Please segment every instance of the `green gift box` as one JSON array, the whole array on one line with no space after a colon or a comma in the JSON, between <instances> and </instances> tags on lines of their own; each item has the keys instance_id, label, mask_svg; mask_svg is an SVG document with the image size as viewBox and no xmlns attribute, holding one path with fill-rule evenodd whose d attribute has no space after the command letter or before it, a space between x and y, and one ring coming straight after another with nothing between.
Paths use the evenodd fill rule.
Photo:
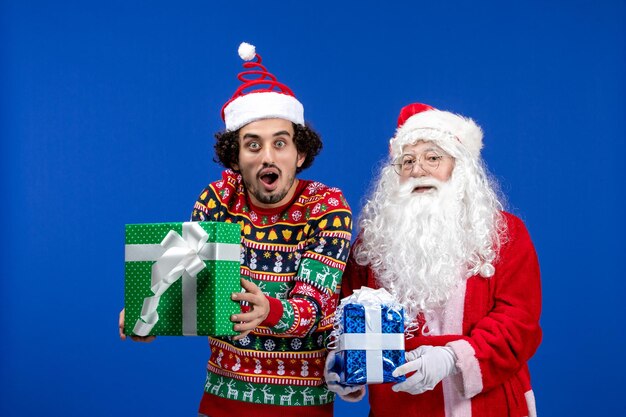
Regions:
<instances>
[{"instance_id":1,"label":"green gift box","mask_svg":"<svg viewBox=\"0 0 626 417\"><path fill-rule=\"evenodd\" d=\"M125 322L124 333L128 335L208 335L219 336L236 335L230 316L241 311L239 303L231 300L231 293L241 291L240 280L240 226L234 223L212 222L179 222L175 223L127 224L125 228Z\"/></svg>"}]
</instances>

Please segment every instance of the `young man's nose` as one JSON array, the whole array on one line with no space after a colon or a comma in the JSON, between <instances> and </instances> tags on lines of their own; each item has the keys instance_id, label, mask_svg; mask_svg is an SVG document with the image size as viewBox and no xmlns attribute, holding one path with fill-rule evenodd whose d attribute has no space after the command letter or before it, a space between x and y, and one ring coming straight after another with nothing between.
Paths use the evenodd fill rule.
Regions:
<instances>
[{"instance_id":1,"label":"young man's nose","mask_svg":"<svg viewBox=\"0 0 626 417\"><path fill-rule=\"evenodd\" d=\"M274 162L274 150L270 147L264 147L261 152L262 163L267 164L273 164Z\"/></svg>"}]
</instances>

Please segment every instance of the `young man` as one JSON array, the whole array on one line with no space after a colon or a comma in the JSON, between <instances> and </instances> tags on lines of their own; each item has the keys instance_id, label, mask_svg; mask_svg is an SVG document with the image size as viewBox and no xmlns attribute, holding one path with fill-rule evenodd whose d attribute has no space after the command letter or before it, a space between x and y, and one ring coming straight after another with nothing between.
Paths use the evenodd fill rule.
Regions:
<instances>
[{"instance_id":1,"label":"young man","mask_svg":"<svg viewBox=\"0 0 626 417\"><path fill-rule=\"evenodd\" d=\"M241 283L246 292L232 294L232 298L242 302L242 313L231 317L238 335L231 338L209 337L211 355L208 362L205 389L198 415L215 417L245 415L264 416L331 416L334 396L324 385L325 339L331 328L342 275L349 250L351 235L351 211L340 190L315 182L296 178L296 174L311 165L322 146L319 136L305 124L302 105L288 88L267 71L252 45L242 44L238 52L245 61L246 70L239 77L244 83L222 109L226 130L217 134L216 153L220 163L226 167L221 179L208 185L202 192L193 209L192 220L239 223L241 227Z\"/></svg>"},{"instance_id":2,"label":"young man","mask_svg":"<svg viewBox=\"0 0 626 417\"><path fill-rule=\"evenodd\" d=\"M414 321L416 329L406 340L406 363L395 370L394 375L407 375L405 383L369 385L370 416L427 416L431 417L458 416L536 416L527 363L540 344L541 334L539 323L541 303L539 266L532 242L522 220L501 210L502 206L480 158L483 131L470 119L417 103L402 108L395 137L390 141L391 163L383 169L359 220L360 234L350 256L342 284L342 295L346 296L362 286L385 288L403 304L406 312ZM342 387L337 384L338 374L327 372L329 387L348 400L358 401L364 396L365 387ZM328 370L334 361L334 352L328 356Z\"/></svg>"}]
</instances>

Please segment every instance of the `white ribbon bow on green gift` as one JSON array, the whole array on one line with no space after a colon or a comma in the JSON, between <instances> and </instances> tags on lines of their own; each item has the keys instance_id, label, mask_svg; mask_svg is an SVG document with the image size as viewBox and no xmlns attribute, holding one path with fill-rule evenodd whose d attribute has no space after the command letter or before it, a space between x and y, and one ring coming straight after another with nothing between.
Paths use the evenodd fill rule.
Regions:
<instances>
[{"instance_id":1,"label":"white ribbon bow on green gift","mask_svg":"<svg viewBox=\"0 0 626 417\"><path fill-rule=\"evenodd\" d=\"M182 277L183 307L183 335L197 335L197 312L196 297L197 287L196 278L198 273L205 268L204 260L216 260L239 261L240 251L240 246L236 244L218 243L208 242L209 235L197 222L183 222L182 227L182 236L171 229L160 244L128 244L125 248L125 261L157 261L152 265L151 280L151 289L154 295L144 299L141 315L134 326L133 331L136 335L147 336L159 320L159 316L157 310L161 296L169 287Z\"/></svg>"}]
</instances>

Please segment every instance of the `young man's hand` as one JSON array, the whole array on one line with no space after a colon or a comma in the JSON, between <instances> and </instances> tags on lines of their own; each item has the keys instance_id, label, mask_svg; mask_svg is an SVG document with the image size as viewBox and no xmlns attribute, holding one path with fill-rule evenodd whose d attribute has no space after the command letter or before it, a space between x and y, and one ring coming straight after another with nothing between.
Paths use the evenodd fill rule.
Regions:
<instances>
[{"instance_id":1,"label":"young man's hand","mask_svg":"<svg viewBox=\"0 0 626 417\"><path fill-rule=\"evenodd\" d=\"M365 396L366 388L364 385L354 386L345 386L340 384L340 377L337 373L332 371L336 358L336 351L330 350L327 357L325 365L324 376L328 390L329 390L337 394L343 400L349 402L358 402Z\"/></svg>"},{"instance_id":2,"label":"young man's hand","mask_svg":"<svg viewBox=\"0 0 626 417\"><path fill-rule=\"evenodd\" d=\"M122 309L120 313L119 314L119 331L120 339L125 341L127 337L124 333L125 313L125 309ZM146 337L138 336L133 336L135 335L129 337L136 342L151 342L157 337L155 336L144 336Z\"/></svg>"},{"instance_id":3,"label":"young man's hand","mask_svg":"<svg viewBox=\"0 0 626 417\"><path fill-rule=\"evenodd\" d=\"M236 314L231 316L231 321L235 323L234 330L241 333L233 338L233 340L240 340L262 323L269 316L270 304L266 297L257 285L242 278L241 285L246 291L245 293L232 293L232 299L236 301L247 301L250 307L249 312Z\"/></svg>"}]
</instances>

